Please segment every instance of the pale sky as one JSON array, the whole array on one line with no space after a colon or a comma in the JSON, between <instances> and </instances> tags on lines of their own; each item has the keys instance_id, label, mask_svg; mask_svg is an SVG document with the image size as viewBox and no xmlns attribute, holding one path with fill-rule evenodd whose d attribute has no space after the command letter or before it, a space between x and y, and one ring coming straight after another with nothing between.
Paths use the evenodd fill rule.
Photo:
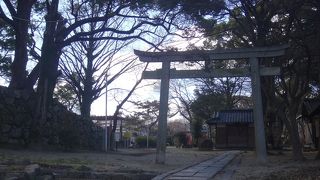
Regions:
<instances>
[{"instance_id":1,"label":"pale sky","mask_svg":"<svg viewBox=\"0 0 320 180\"><path fill-rule=\"evenodd\" d=\"M159 100L160 93L158 89L151 86L146 86L135 91L134 95L129 99L131 100L144 101L148 100L150 101L155 100ZM137 79L141 76L142 71L141 69L137 78L136 73L129 73L124 75L118 79L117 79L115 83L111 85L108 89L115 88L129 89L134 85ZM193 44L196 46L201 46L204 40L205 39L194 39L189 41L176 36L171 39L171 41L164 46L168 46L178 48L178 50L186 50L189 44ZM102 116L105 115L106 109L106 97L107 96L103 95L92 104L91 111L91 115L98 115ZM109 92L108 95L108 115L112 115L116 108L117 103L113 97L113 93ZM148 46L139 44L138 46L132 45L130 49L127 50L133 55L133 50L136 49L144 51L148 49ZM153 63L148 66L153 70L161 68L161 63ZM155 82L160 83L160 80L143 80L142 86L148 84ZM126 103L124 107L126 109L133 109L131 103Z\"/></svg>"},{"instance_id":2,"label":"pale sky","mask_svg":"<svg viewBox=\"0 0 320 180\"><path fill-rule=\"evenodd\" d=\"M116 93L116 91L108 91L108 115L112 115L114 112L118 103L116 99L115 101L114 95L118 95L118 101L122 99L121 96L126 95L140 77L142 72L142 67L141 70L136 71L125 74L120 77L111 84L108 88L109 89L117 88L124 89L123 93ZM152 86L144 86L150 84L157 82L159 84L161 80L143 80L140 86L143 86L143 88L138 88L130 98L130 100L144 101L160 100L159 93L160 95L159 89ZM204 38L200 39L196 39L188 40L175 36L162 46L169 47L174 47L181 51L187 49L188 45L193 44L197 46L201 46L203 42ZM91 114L94 115L104 116L106 112L106 98L105 94L93 102L91 109ZM130 56L134 56L133 51L135 49L145 51L150 48L148 45L141 43L134 43L127 48L125 53ZM149 65L148 71L149 70L161 69L161 63L153 63ZM124 109L134 110L133 104L129 103L124 104ZM4 80L0 77L0 85L7 86ZM29 69L34 66L34 62L28 62Z\"/></svg>"},{"instance_id":3,"label":"pale sky","mask_svg":"<svg viewBox=\"0 0 320 180\"><path fill-rule=\"evenodd\" d=\"M130 99L133 100L145 101L148 100L159 100L159 90L151 86L149 86L138 89ZM191 44L195 44L197 46L201 46L204 38L196 38L189 40L183 39L177 36L173 36L167 43L162 46L167 47L171 47L178 48L178 50L186 50L187 46ZM110 85L109 89L114 88L120 88L129 90L135 83L138 77L139 78L142 71L138 73L129 73L124 75L118 79L111 85ZM106 97L107 96L103 95L92 104L91 113L93 115L105 115L106 109ZM113 96L116 93L108 92L108 115L112 115L116 107L117 103ZM136 49L143 51L145 51L149 48L148 45L141 43L137 44L134 44L127 48L128 52L126 53L131 53L133 56L133 50ZM0 85L8 86L7 85L4 80L0 76ZM143 80L142 85L147 84L151 82L155 82L156 80L150 81L152 80ZM34 62L28 61L28 67L29 69L34 66ZM37 47L41 47L42 40L36 40ZM35 34L35 39L41 39L42 34ZM153 69L160 68L159 64L157 65L153 65L151 66ZM126 103L125 108L130 109L130 103ZM43 23L42 19L38 19L39 23ZM182 30L181 32L177 32L178 34L182 34ZM198 34L196 34L201 36L202 35ZM38 33L37 31L34 33Z\"/></svg>"}]
</instances>

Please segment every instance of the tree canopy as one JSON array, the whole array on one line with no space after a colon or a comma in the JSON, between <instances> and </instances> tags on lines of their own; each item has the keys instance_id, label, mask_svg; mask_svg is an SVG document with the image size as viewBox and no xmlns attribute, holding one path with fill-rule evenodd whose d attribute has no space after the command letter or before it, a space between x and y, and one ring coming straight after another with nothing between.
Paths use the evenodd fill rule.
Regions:
<instances>
[{"instance_id":1,"label":"tree canopy","mask_svg":"<svg viewBox=\"0 0 320 180\"><path fill-rule=\"evenodd\" d=\"M63 71L64 77L69 77L69 81L76 85L80 82L76 80L81 80L80 85L71 87L78 92L77 96L80 106L85 108L80 108L84 115L88 116L90 110L90 106L93 100L101 95L101 91L106 85L102 83L107 72L106 70L102 70L103 74L98 78L94 72L103 68L107 69L108 64L100 61L106 57L100 57L100 60L92 61L94 57L103 56L102 50L108 51L110 59L117 52L117 48L125 46L131 41L138 40L147 47L156 49L177 26L172 21L177 17L177 13L171 10L159 11L158 6L154 6L151 1L96 0L92 1L81 0L77 1L43 0L4 0L0 5L0 23L1 36L4 35L9 38L1 40L1 61L0 63L2 72L10 72L10 77L9 88L22 90L35 91L37 95L37 105L33 113L35 123L40 126L46 124L48 110L52 104L53 96L58 77L61 77ZM11 51L13 55L12 63L3 56L5 46L8 42L2 43L6 40L11 41L12 45ZM63 61L65 66L60 66L62 55L70 55L69 52L75 52L74 49L79 50L73 55L78 55L78 63L73 56L72 61ZM118 74L116 73L113 78L109 77L109 83L125 71L120 70ZM45 131L44 128L38 127L40 136ZM104 49L101 44L109 42L107 49ZM68 95L64 98L70 98L69 94L62 94L66 91L60 91L60 95ZM77 66L72 67L67 65L68 63L74 65L76 61ZM99 47L95 53L93 47ZM4 69L10 67L10 71ZM128 67L123 69L129 69L130 61ZM11 36L6 36L9 32ZM82 59L87 57L89 60ZM92 80L95 80L95 85ZM68 72L66 66L68 66Z\"/></svg>"}]
</instances>

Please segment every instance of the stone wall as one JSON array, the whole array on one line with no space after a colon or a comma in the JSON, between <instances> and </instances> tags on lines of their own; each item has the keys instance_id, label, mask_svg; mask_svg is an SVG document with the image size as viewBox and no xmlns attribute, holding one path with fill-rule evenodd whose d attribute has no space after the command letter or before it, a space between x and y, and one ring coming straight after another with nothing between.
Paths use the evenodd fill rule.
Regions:
<instances>
[{"instance_id":1,"label":"stone wall","mask_svg":"<svg viewBox=\"0 0 320 180\"><path fill-rule=\"evenodd\" d=\"M0 145L7 145L28 146L36 144L37 145L52 147L67 149L81 148L90 149L99 149L102 147L103 137L103 129L93 124L91 120L85 119L78 115L69 111L62 105L55 100L52 106L49 108L46 122L41 122L36 119L35 114L37 106L37 97L35 93L22 90L12 90L5 87L0 87Z\"/></svg>"}]
</instances>

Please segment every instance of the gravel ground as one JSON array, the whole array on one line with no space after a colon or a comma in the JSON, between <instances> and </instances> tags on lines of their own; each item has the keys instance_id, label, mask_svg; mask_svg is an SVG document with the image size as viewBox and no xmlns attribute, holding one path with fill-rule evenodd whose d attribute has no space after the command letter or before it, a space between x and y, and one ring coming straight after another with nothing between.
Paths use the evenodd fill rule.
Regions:
<instances>
[{"instance_id":1,"label":"gravel ground","mask_svg":"<svg viewBox=\"0 0 320 180\"><path fill-rule=\"evenodd\" d=\"M196 149L180 149L173 147L167 147L166 164L164 165L155 164L155 149L121 149L116 152L102 153L104 152L90 152L86 151L72 152L43 151L23 150L0 149L0 175L6 173L13 173L23 171L28 164L39 164L42 168L46 168L53 172L68 171L69 173L75 171L79 172L114 173L122 173L131 174L148 173L152 176L197 163L216 156L225 151L199 151ZM256 162L254 152L248 151L243 153L232 163L224 170L230 174L227 176L222 173L215 178L224 179L241 179L280 180L291 179L295 180L314 179L320 179L320 161L314 160L317 152L309 152L305 153L306 160L301 162L291 160L291 152L286 151L280 154L275 152L268 156L268 162L265 164L260 164ZM141 179L139 175L137 179Z\"/></svg>"},{"instance_id":2,"label":"gravel ground","mask_svg":"<svg viewBox=\"0 0 320 180\"><path fill-rule=\"evenodd\" d=\"M180 149L173 147L167 147L166 164L164 165L155 164L155 149L120 149L116 152L105 153L101 152L76 152L70 153L62 152L46 151L18 150L0 149L0 164L11 165L9 164L16 165L15 169L20 164L39 164L49 166L57 169L76 168L80 168L86 167L94 171L101 172L110 172L114 171L121 172L139 171L150 172L158 174L200 162L213 157L221 153L223 151L199 151L196 149Z\"/></svg>"},{"instance_id":3,"label":"gravel ground","mask_svg":"<svg viewBox=\"0 0 320 180\"><path fill-rule=\"evenodd\" d=\"M237 167L233 176L232 179L244 179L277 180L288 180L286 179L299 180L320 179L320 160L314 160L315 156L316 156L316 152L308 152L304 153L306 160L304 161L296 161L292 160L291 156L291 152L287 151L280 154L274 153L268 156L268 162L265 164L260 164L256 162L254 152L248 152L241 155L240 163L237 164Z\"/></svg>"}]
</instances>

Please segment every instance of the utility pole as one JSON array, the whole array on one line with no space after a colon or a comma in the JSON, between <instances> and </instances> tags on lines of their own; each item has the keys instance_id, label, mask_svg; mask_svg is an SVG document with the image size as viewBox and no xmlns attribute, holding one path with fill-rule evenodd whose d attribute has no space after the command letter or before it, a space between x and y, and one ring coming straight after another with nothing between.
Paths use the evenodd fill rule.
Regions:
<instances>
[{"instance_id":1,"label":"utility pole","mask_svg":"<svg viewBox=\"0 0 320 180\"><path fill-rule=\"evenodd\" d=\"M106 74L106 78L105 76L106 82L106 89L105 87L106 91L105 96L106 96L105 101L106 99L105 106L105 150L107 153L108 149L108 142L109 144L108 140L109 136L108 138L108 124L107 111L108 113L107 109L108 99L107 93L108 91L108 87L107 72Z\"/></svg>"}]
</instances>

